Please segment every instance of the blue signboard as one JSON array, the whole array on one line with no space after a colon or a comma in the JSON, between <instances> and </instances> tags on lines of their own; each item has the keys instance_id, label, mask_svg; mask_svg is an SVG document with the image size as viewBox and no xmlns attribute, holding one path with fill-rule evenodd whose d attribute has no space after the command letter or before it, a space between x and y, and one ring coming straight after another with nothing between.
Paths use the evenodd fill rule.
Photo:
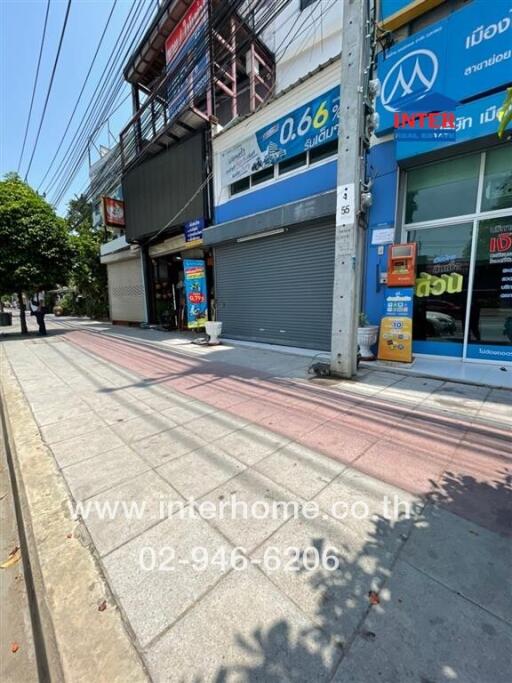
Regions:
<instances>
[{"instance_id":1,"label":"blue signboard","mask_svg":"<svg viewBox=\"0 0 512 683\"><path fill-rule=\"evenodd\" d=\"M413 0L381 0L380 7L381 5L380 15L381 13L380 19L383 20L387 19L390 16L405 8L407 5L412 4Z\"/></svg>"},{"instance_id":2,"label":"blue signboard","mask_svg":"<svg viewBox=\"0 0 512 683\"><path fill-rule=\"evenodd\" d=\"M455 109L456 123L456 131L455 142L441 138L424 141L409 141L397 140L396 147L396 159L400 160L419 155L433 150L479 138L488 135L496 135L499 123L497 116L499 110L502 106L506 95L506 90L493 95L479 99L468 104L461 105ZM512 128L512 121L507 128Z\"/></svg>"},{"instance_id":3,"label":"blue signboard","mask_svg":"<svg viewBox=\"0 0 512 683\"><path fill-rule=\"evenodd\" d=\"M468 99L504 86L512 81L512 0L501 0L497 3L486 0L475 0L470 4L441 21L399 43L391 49L380 54L378 60L378 75L381 82L381 92L376 106L380 115L379 135L393 128L393 116L396 111L423 112L440 110L443 98L460 103Z\"/></svg>"},{"instance_id":4,"label":"blue signboard","mask_svg":"<svg viewBox=\"0 0 512 683\"><path fill-rule=\"evenodd\" d=\"M194 220L186 222L184 225L184 231L185 241L189 242L203 239L202 238L203 232L205 225L205 218L199 218Z\"/></svg>"},{"instance_id":5,"label":"blue signboard","mask_svg":"<svg viewBox=\"0 0 512 683\"><path fill-rule=\"evenodd\" d=\"M340 87L337 86L257 131L250 137L221 154L221 174L223 187L255 172L285 159L296 156L308 150L338 138Z\"/></svg>"},{"instance_id":6,"label":"blue signboard","mask_svg":"<svg viewBox=\"0 0 512 683\"><path fill-rule=\"evenodd\" d=\"M205 261L200 259L183 259L185 293L187 309L187 327L191 329L204 326L208 319L208 309L206 279L205 266Z\"/></svg>"},{"instance_id":7,"label":"blue signboard","mask_svg":"<svg viewBox=\"0 0 512 683\"><path fill-rule=\"evenodd\" d=\"M385 304L384 317L401 317L412 318L413 312L413 307L414 287L407 287L405 288L388 288L385 300Z\"/></svg>"}]
</instances>

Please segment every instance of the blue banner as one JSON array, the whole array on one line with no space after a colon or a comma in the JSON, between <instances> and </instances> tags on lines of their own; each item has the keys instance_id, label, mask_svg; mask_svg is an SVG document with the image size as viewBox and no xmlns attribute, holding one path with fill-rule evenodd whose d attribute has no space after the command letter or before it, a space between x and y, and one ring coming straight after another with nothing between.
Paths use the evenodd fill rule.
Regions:
<instances>
[{"instance_id":1,"label":"blue banner","mask_svg":"<svg viewBox=\"0 0 512 683\"><path fill-rule=\"evenodd\" d=\"M384 317L403 317L412 318L413 312L413 307L414 287L407 287L405 288L388 288L385 299L385 304Z\"/></svg>"},{"instance_id":2,"label":"blue banner","mask_svg":"<svg viewBox=\"0 0 512 683\"><path fill-rule=\"evenodd\" d=\"M378 76L381 82L381 91L377 104L380 120L378 134L383 134L392 129L394 123L393 116L395 112L426 112L439 110L444 97L449 105L443 108L450 111L450 100L458 103L504 86L512 81L512 0L493 2L486 0L475 0L467 6L452 14L444 20L427 28L379 55L378 62Z\"/></svg>"},{"instance_id":3,"label":"blue banner","mask_svg":"<svg viewBox=\"0 0 512 683\"><path fill-rule=\"evenodd\" d=\"M296 156L308 150L338 138L340 87L337 86L328 91L259 130L252 136L221 154L221 168L222 184L225 186L285 159Z\"/></svg>"},{"instance_id":4,"label":"blue banner","mask_svg":"<svg viewBox=\"0 0 512 683\"><path fill-rule=\"evenodd\" d=\"M204 326L208 319L208 308L205 264L205 260L201 260L183 259L185 293L187 308L187 328L192 329Z\"/></svg>"},{"instance_id":5,"label":"blue banner","mask_svg":"<svg viewBox=\"0 0 512 683\"><path fill-rule=\"evenodd\" d=\"M203 232L205 225L205 218L199 218L194 220L186 222L184 225L184 231L185 241L188 242L199 240L202 240Z\"/></svg>"},{"instance_id":6,"label":"blue banner","mask_svg":"<svg viewBox=\"0 0 512 683\"><path fill-rule=\"evenodd\" d=\"M408 5L412 4L413 0L381 0L380 7L380 19L383 20L403 9Z\"/></svg>"}]
</instances>

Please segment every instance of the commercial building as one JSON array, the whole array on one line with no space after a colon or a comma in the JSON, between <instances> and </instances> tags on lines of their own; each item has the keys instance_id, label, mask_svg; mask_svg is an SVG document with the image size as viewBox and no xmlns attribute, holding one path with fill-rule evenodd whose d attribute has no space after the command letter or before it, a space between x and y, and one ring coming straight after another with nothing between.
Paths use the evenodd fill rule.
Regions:
<instances>
[{"instance_id":1,"label":"commercial building","mask_svg":"<svg viewBox=\"0 0 512 683\"><path fill-rule=\"evenodd\" d=\"M498 113L512 79L512 1L489 2L484 0L411 3L389 0L383 3L383 26L397 41L380 53L377 63L381 89L378 105L380 120L378 139L369 154L368 166L374 200L369 219L364 307L372 323L380 323L384 309L389 242L417 244L416 281L413 305L413 352L467 361L512 362L512 147L507 135L498 138ZM433 130L419 124L420 114L433 111L454 115L455 129ZM416 114L416 122L402 127L401 113Z\"/></svg>"}]
</instances>

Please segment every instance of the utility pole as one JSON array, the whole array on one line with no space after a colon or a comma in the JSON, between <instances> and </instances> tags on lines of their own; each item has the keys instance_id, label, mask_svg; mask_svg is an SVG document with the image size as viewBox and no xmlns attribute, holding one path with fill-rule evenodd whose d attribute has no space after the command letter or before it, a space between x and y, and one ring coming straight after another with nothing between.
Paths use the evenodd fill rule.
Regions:
<instances>
[{"instance_id":1,"label":"utility pole","mask_svg":"<svg viewBox=\"0 0 512 683\"><path fill-rule=\"evenodd\" d=\"M368 5L371 0L343 0L341 72L341 89L339 115L335 257L331 346L331 373L348 379L355 375L357 367L357 330L360 307L364 242L364 233L360 226L361 194L365 176L366 92L368 87L371 52L370 48Z\"/></svg>"}]
</instances>

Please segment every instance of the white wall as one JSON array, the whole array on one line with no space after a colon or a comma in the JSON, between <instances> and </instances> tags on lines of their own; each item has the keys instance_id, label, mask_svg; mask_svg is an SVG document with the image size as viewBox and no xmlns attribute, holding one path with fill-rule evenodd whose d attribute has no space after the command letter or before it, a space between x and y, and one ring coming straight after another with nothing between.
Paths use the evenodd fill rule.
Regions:
<instances>
[{"instance_id":1,"label":"white wall","mask_svg":"<svg viewBox=\"0 0 512 683\"><path fill-rule=\"evenodd\" d=\"M293 0L279 15L275 21L262 34L263 40L276 55L276 93L292 84L305 75L341 52L342 0L317 0L300 12L300 0Z\"/></svg>"}]
</instances>

